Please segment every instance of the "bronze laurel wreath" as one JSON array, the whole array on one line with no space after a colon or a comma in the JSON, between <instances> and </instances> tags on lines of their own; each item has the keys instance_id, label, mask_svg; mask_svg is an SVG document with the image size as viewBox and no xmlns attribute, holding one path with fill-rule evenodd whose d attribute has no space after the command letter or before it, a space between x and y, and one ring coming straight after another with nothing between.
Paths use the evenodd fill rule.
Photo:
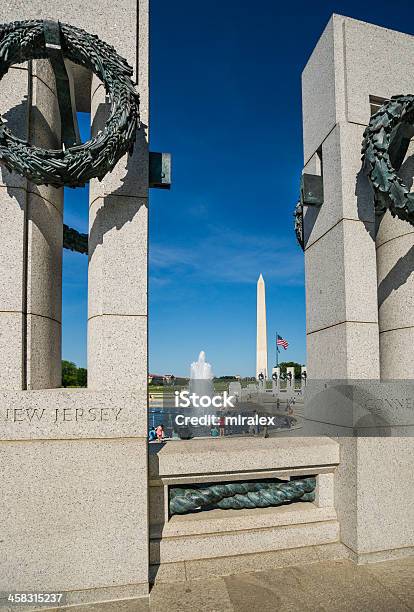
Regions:
<instances>
[{"instance_id":1,"label":"bronze laurel wreath","mask_svg":"<svg viewBox=\"0 0 414 612\"><path fill-rule=\"evenodd\" d=\"M120 158L126 153L132 151L136 136L136 130L140 127L139 114L139 98L131 79L132 69L125 60L117 54L113 47L81 29L61 23L62 50L64 57L92 71L103 83L111 102L110 114L103 130L86 143L63 150L47 150L33 146L13 135L0 118L0 159L9 171L13 170L36 184L44 184L56 187L68 186L75 187L83 185L92 178L101 179L112 170ZM43 22L39 20L8 23L0 25L0 81L12 65L34 59L46 59L48 55L45 45Z\"/></svg>"},{"instance_id":2,"label":"bronze laurel wreath","mask_svg":"<svg viewBox=\"0 0 414 612\"><path fill-rule=\"evenodd\" d=\"M363 165L374 191L375 212L380 218L388 208L391 214L414 225L414 193L411 193L397 173L400 168L406 154L410 140L414 134L414 95L400 95L393 97L378 110L372 117L364 133L362 152Z\"/></svg>"}]
</instances>

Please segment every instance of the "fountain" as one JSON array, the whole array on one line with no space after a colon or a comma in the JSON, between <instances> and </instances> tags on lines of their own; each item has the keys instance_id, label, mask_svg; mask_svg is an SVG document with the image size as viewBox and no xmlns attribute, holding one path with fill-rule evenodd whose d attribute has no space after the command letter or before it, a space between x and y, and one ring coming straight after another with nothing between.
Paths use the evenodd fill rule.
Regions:
<instances>
[{"instance_id":1,"label":"fountain","mask_svg":"<svg viewBox=\"0 0 414 612\"><path fill-rule=\"evenodd\" d=\"M191 364L190 373L189 389L190 393L194 393L200 396L204 396L213 397L214 393L213 377L213 373L211 364L205 361L205 352L201 351L197 361Z\"/></svg>"}]
</instances>

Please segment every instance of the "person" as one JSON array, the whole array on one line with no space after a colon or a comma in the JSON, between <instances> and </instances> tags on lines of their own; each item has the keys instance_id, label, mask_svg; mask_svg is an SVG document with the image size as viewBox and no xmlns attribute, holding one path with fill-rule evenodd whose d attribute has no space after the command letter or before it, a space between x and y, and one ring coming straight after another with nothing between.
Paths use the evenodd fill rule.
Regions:
<instances>
[{"instance_id":1,"label":"person","mask_svg":"<svg viewBox=\"0 0 414 612\"><path fill-rule=\"evenodd\" d=\"M225 419L224 415L220 415L219 418L219 430L220 436L224 436L225 434Z\"/></svg>"},{"instance_id":2,"label":"person","mask_svg":"<svg viewBox=\"0 0 414 612\"><path fill-rule=\"evenodd\" d=\"M258 422L257 424L254 425L254 430L253 435L259 435L260 431L260 427ZM259 416L256 409L253 414L255 420L257 416L257 420L259 417Z\"/></svg>"},{"instance_id":3,"label":"person","mask_svg":"<svg viewBox=\"0 0 414 612\"><path fill-rule=\"evenodd\" d=\"M156 435L159 443L163 441L165 436L163 424L160 424L156 429Z\"/></svg>"},{"instance_id":4,"label":"person","mask_svg":"<svg viewBox=\"0 0 414 612\"><path fill-rule=\"evenodd\" d=\"M219 436L219 431L216 426L212 426L210 430L210 434L212 437L216 437Z\"/></svg>"},{"instance_id":5,"label":"person","mask_svg":"<svg viewBox=\"0 0 414 612\"><path fill-rule=\"evenodd\" d=\"M153 425L150 429L149 434L149 440L150 442L156 440L157 436L154 426Z\"/></svg>"}]
</instances>

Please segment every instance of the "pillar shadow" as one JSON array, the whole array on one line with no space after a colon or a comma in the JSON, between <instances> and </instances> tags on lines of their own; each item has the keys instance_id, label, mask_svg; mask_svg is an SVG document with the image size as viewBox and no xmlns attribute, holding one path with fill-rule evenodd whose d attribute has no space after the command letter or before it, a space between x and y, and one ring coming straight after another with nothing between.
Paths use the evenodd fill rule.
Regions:
<instances>
[{"instance_id":1,"label":"pillar shadow","mask_svg":"<svg viewBox=\"0 0 414 612\"><path fill-rule=\"evenodd\" d=\"M357 200L357 212L359 220L363 223L366 230L374 241L375 239L378 228L373 222L374 220L374 194L368 178L362 168L361 168L357 175L355 187L355 193Z\"/></svg>"},{"instance_id":2,"label":"pillar shadow","mask_svg":"<svg viewBox=\"0 0 414 612\"><path fill-rule=\"evenodd\" d=\"M305 206L305 211L303 215L303 241L304 247L306 250L307 245L320 212L321 208L320 206Z\"/></svg>"},{"instance_id":3,"label":"pillar shadow","mask_svg":"<svg viewBox=\"0 0 414 612\"><path fill-rule=\"evenodd\" d=\"M382 305L392 292L396 290L407 282L409 278L414 271L414 246L412 246L405 255L399 258L387 275L381 282L378 287L378 307ZM410 191L414 181L414 155L407 158L402 165L398 173Z\"/></svg>"},{"instance_id":4,"label":"pillar shadow","mask_svg":"<svg viewBox=\"0 0 414 612\"><path fill-rule=\"evenodd\" d=\"M381 306L393 291L395 291L400 287L405 284L413 272L414 270L414 246L412 246L406 254L398 260L390 271L378 286L378 306L381 307Z\"/></svg>"},{"instance_id":5,"label":"pillar shadow","mask_svg":"<svg viewBox=\"0 0 414 612\"><path fill-rule=\"evenodd\" d=\"M362 168L357 175L355 193L357 197L357 207L359 219L363 222L366 230L375 241L383 216L376 215L374 225L366 219L373 215L374 207L374 194L368 178ZM400 258L378 286L378 307L380 308L391 293L406 283L409 278L414 271L414 245L404 256ZM410 155L402 164L398 174L402 179L410 191L414 182L414 155Z\"/></svg>"},{"instance_id":6,"label":"pillar shadow","mask_svg":"<svg viewBox=\"0 0 414 612\"><path fill-rule=\"evenodd\" d=\"M133 155L128 156L124 177L121 179L122 185L111 193L103 197L103 204L99 209L95 217L89 233L89 260L98 246L103 244L103 240L106 233L115 228L119 230L135 218L142 206L148 208L148 202L146 198L130 196L125 196L126 192L130 194L136 188L137 174L133 167L140 161L136 159L140 157L144 160L146 156L142 155L143 147L146 153L148 147L143 126L138 132ZM118 196L124 196L122 202Z\"/></svg>"},{"instance_id":7,"label":"pillar shadow","mask_svg":"<svg viewBox=\"0 0 414 612\"><path fill-rule=\"evenodd\" d=\"M28 110L27 105L27 96L24 96L21 102L2 114L2 118L5 122L6 126L12 131L15 136L25 141L27 140L27 114ZM37 137L37 146L41 147L48 143L48 148L61 148L57 137L44 116L36 106L32 106L32 122L35 126L35 133ZM22 180L26 179L13 171L11 172L7 169L3 162L0 162L0 167L1 179L6 187L10 197L16 197L12 190L18 188L27 188L24 186L19 186L13 178L13 174ZM31 192L41 197L38 186L28 181Z\"/></svg>"},{"instance_id":8,"label":"pillar shadow","mask_svg":"<svg viewBox=\"0 0 414 612\"><path fill-rule=\"evenodd\" d=\"M165 524L164 520L155 526L149 526L150 532L151 547L154 559L158 560L158 563L149 563L149 579L150 587L154 585L160 566L160 547L161 535ZM164 447L165 443L153 443L148 445L149 461L149 477L153 479L157 479L159 474L159 461L158 452ZM161 516L165 517L165 500L162 494L162 500L157 499L157 511ZM149 507L150 517L151 515L151 499L150 499ZM151 496L151 489L149 493Z\"/></svg>"},{"instance_id":9,"label":"pillar shadow","mask_svg":"<svg viewBox=\"0 0 414 612\"><path fill-rule=\"evenodd\" d=\"M139 176L140 166L148 163L147 125L141 123L141 127L137 132L133 154L128 156L124 175L121 179L122 185L109 194L103 197L103 205L99 208L89 233L89 260L98 246L102 244L104 236L107 232L115 228L119 230L126 224L132 221L143 205L147 207L147 201L141 197L130 196L136 191L137 183L141 180L145 180L148 184L148 168L144 169L143 175ZM110 105L107 101L98 105L92 124L91 131L92 136L97 134L99 129L103 127L110 113ZM118 196L125 196L123 202L119 201ZM122 163L121 159L118 164Z\"/></svg>"}]
</instances>

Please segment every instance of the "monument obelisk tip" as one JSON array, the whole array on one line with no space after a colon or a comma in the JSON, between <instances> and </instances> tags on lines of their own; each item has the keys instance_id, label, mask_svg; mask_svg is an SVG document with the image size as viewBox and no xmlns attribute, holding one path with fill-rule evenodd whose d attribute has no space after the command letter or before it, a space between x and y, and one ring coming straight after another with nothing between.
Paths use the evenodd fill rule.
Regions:
<instances>
[{"instance_id":1,"label":"monument obelisk tip","mask_svg":"<svg viewBox=\"0 0 414 612\"><path fill-rule=\"evenodd\" d=\"M257 344L256 367L256 378L258 378L260 373L263 375L266 380L268 376L267 357L267 332L266 313L265 290L265 284L261 272L257 284Z\"/></svg>"}]
</instances>

